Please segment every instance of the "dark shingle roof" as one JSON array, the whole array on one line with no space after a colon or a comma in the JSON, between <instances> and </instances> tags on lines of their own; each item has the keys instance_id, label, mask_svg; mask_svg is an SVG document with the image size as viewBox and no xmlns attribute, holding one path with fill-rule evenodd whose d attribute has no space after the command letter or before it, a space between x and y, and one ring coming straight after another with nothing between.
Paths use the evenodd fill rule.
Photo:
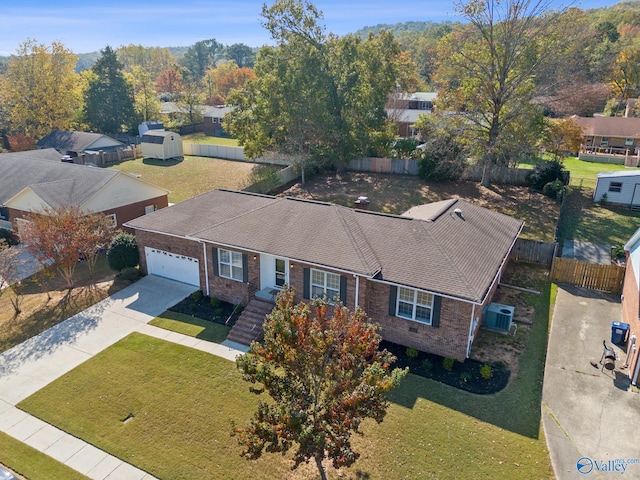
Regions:
<instances>
[{"instance_id":1,"label":"dark shingle roof","mask_svg":"<svg viewBox=\"0 0 640 480\"><path fill-rule=\"evenodd\" d=\"M134 228L198 239L240 249L265 253L367 276L373 278L479 302L483 299L523 225L520 220L459 200L439 202L400 216L363 211L326 203L221 190L214 190L173 206L136 219L126 225Z\"/></svg>"},{"instance_id":2,"label":"dark shingle roof","mask_svg":"<svg viewBox=\"0 0 640 480\"><path fill-rule=\"evenodd\" d=\"M3 204L26 187L29 187L53 208L63 205L81 205L88 200L112 179L121 173L117 171L60 162L58 153L58 162L41 158L39 151L32 151L8 154L0 154L0 204Z\"/></svg>"},{"instance_id":3,"label":"dark shingle roof","mask_svg":"<svg viewBox=\"0 0 640 480\"><path fill-rule=\"evenodd\" d=\"M109 150L117 147L124 146L122 143L105 135L96 133L59 130L55 130L35 144L40 148L54 148L61 151L78 152L83 152L88 149L96 142L104 137L113 142L113 146L101 148L103 150Z\"/></svg>"}]
</instances>

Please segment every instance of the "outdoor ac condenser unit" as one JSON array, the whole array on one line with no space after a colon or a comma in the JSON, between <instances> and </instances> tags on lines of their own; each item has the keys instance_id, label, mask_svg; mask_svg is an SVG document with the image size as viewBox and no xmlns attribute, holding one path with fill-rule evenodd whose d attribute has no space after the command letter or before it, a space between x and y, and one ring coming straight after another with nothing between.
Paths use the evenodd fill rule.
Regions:
<instances>
[{"instance_id":1,"label":"outdoor ac condenser unit","mask_svg":"<svg viewBox=\"0 0 640 480\"><path fill-rule=\"evenodd\" d=\"M510 331L513 319L514 307L496 303L491 303L485 310L485 315L483 324L486 328L508 332Z\"/></svg>"}]
</instances>

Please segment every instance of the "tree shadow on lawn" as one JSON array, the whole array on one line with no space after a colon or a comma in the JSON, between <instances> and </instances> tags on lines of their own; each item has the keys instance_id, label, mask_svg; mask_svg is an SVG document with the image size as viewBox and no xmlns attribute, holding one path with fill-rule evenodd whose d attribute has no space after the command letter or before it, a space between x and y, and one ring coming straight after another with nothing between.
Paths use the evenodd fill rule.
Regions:
<instances>
[{"instance_id":1,"label":"tree shadow on lawn","mask_svg":"<svg viewBox=\"0 0 640 480\"><path fill-rule=\"evenodd\" d=\"M76 302L73 291L69 291L61 300L54 305L46 305L32 314L28 324L19 330L18 335L8 340L16 345L0 355L0 377L15 372L23 363L40 359L49 355L66 345L73 344L77 339L88 331L96 328L102 315L103 308L99 304L67 318L70 306Z\"/></svg>"},{"instance_id":2,"label":"tree shadow on lawn","mask_svg":"<svg viewBox=\"0 0 640 480\"><path fill-rule=\"evenodd\" d=\"M549 323L549 302L546 300L541 302L535 315L526 347L519 357L517 376L511 378L507 386L497 393L484 395L473 394L439 382L410 374L405 379L400 386L389 394L389 400L412 410L419 397L470 416L479 420L530 438L538 439L540 427L542 387ZM541 290L541 299L550 299L551 285L547 282Z\"/></svg>"}]
</instances>

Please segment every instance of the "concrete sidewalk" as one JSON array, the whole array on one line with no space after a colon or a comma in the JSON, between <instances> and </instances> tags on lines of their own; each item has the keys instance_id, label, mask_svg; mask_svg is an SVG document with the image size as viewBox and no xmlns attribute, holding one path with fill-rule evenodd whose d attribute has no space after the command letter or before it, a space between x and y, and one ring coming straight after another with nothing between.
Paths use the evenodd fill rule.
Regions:
<instances>
[{"instance_id":1,"label":"concrete sidewalk","mask_svg":"<svg viewBox=\"0 0 640 480\"><path fill-rule=\"evenodd\" d=\"M150 475L16 408L16 404L109 346L135 331L211 353L233 361L242 352L229 346L215 344L147 325L149 321L193 292L196 287L153 276L148 276L110 297L44 332L0 354L0 430L48 455L95 480L132 480L153 479Z\"/></svg>"},{"instance_id":2,"label":"concrete sidewalk","mask_svg":"<svg viewBox=\"0 0 640 480\"><path fill-rule=\"evenodd\" d=\"M617 356L616 368L612 371L601 368L600 361L603 351L603 340L611 347L611 321L621 321L621 308L619 297L577 287L559 286L550 332L543 388L542 417L545 434L554 470L558 480L620 478L622 466L616 471L609 471L622 463L616 459L640 459L640 450L637 445L637 423L640 418L640 395L631 391L627 371L623 366L627 354L618 346L613 346ZM640 478L640 464L626 464L624 478Z\"/></svg>"}]
</instances>

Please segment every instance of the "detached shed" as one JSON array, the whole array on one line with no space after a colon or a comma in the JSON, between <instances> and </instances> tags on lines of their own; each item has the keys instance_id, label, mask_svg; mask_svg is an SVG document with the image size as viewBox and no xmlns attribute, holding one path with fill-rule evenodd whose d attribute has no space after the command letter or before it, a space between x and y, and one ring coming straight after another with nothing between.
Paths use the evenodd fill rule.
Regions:
<instances>
[{"instance_id":1,"label":"detached shed","mask_svg":"<svg viewBox=\"0 0 640 480\"><path fill-rule=\"evenodd\" d=\"M629 206L636 206L640 207L640 170L635 169L622 171L598 173L593 200L596 202L606 200L607 203Z\"/></svg>"},{"instance_id":2,"label":"detached shed","mask_svg":"<svg viewBox=\"0 0 640 480\"><path fill-rule=\"evenodd\" d=\"M183 143L180 135L174 132L161 130L149 130L142 136L141 145L142 156L146 158L156 158L164 160L183 156Z\"/></svg>"}]
</instances>

